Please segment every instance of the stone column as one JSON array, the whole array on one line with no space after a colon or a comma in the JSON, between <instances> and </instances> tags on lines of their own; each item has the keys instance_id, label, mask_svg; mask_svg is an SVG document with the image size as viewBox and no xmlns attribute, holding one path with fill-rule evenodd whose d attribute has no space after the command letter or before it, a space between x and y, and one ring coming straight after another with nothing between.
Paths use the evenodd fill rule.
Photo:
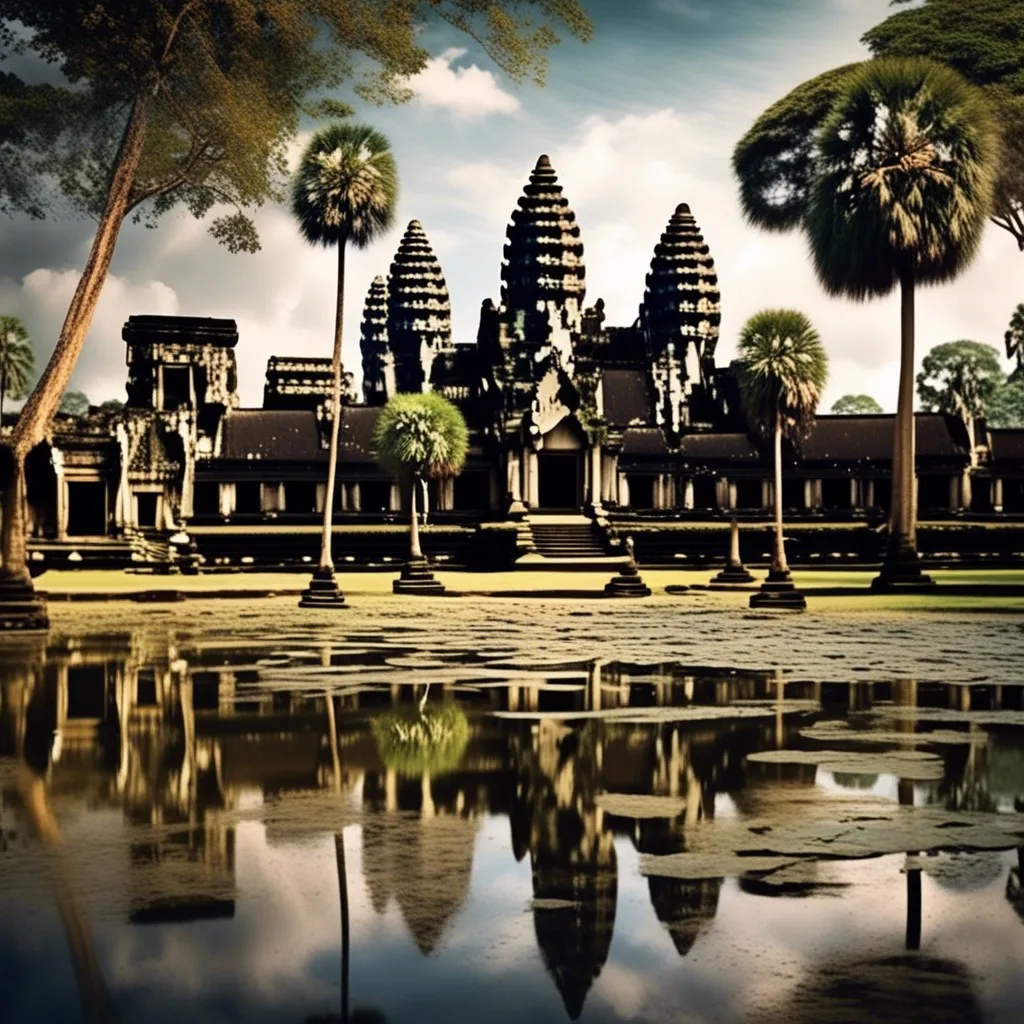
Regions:
<instances>
[{"instance_id":1,"label":"stone column","mask_svg":"<svg viewBox=\"0 0 1024 1024\"><path fill-rule=\"evenodd\" d=\"M602 499L609 502L618 501L618 455L609 453L602 453L603 463L601 478L602 490Z\"/></svg>"},{"instance_id":2,"label":"stone column","mask_svg":"<svg viewBox=\"0 0 1024 1024\"><path fill-rule=\"evenodd\" d=\"M773 492L774 488L772 481L764 479L761 483L761 504L762 508L770 508L773 506L774 496Z\"/></svg>"},{"instance_id":3,"label":"stone column","mask_svg":"<svg viewBox=\"0 0 1024 1024\"><path fill-rule=\"evenodd\" d=\"M815 481L809 478L804 480L804 508L809 510L817 507L815 500L815 491L814 487Z\"/></svg>"},{"instance_id":4,"label":"stone column","mask_svg":"<svg viewBox=\"0 0 1024 1024\"><path fill-rule=\"evenodd\" d=\"M390 487L389 502L388 507L389 511L400 511L402 508L402 503L400 487L396 482L393 482Z\"/></svg>"},{"instance_id":5,"label":"stone column","mask_svg":"<svg viewBox=\"0 0 1024 1024\"><path fill-rule=\"evenodd\" d=\"M318 482L315 486L315 509L318 515L323 513L326 499L326 483Z\"/></svg>"},{"instance_id":6,"label":"stone column","mask_svg":"<svg viewBox=\"0 0 1024 1024\"><path fill-rule=\"evenodd\" d=\"M715 503L718 508L727 509L734 507L730 502L731 490L728 479L724 477L718 477L715 481Z\"/></svg>"},{"instance_id":7,"label":"stone column","mask_svg":"<svg viewBox=\"0 0 1024 1024\"><path fill-rule=\"evenodd\" d=\"M64 459L63 452L56 448L51 448L51 461L55 473L56 485L56 540L63 541L67 539L68 514L68 490L64 470Z\"/></svg>"},{"instance_id":8,"label":"stone column","mask_svg":"<svg viewBox=\"0 0 1024 1024\"><path fill-rule=\"evenodd\" d=\"M738 489L736 481L732 480L727 480L727 508L735 510L738 504Z\"/></svg>"},{"instance_id":9,"label":"stone column","mask_svg":"<svg viewBox=\"0 0 1024 1024\"><path fill-rule=\"evenodd\" d=\"M688 476L683 483L683 507L692 510L695 504L693 478Z\"/></svg>"},{"instance_id":10,"label":"stone column","mask_svg":"<svg viewBox=\"0 0 1024 1024\"><path fill-rule=\"evenodd\" d=\"M443 511L451 511L454 507L454 477L445 477L438 481L438 510Z\"/></svg>"},{"instance_id":11,"label":"stone column","mask_svg":"<svg viewBox=\"0 0 1024 1024\"><path fill-rule=\"evenodd\" d=\"M349 507L351 511L357 512L361 511L361 487L360 482L356 481L351 484L350 501Z\"/></svg>"},{"instance_id":12,"label":"stone column","mask_svg":"<svg viewBox=\"0 0 1024 1024\"><path fill-rule=\"evenodd\" d=\"M954 511L961 507L960 497L961 491L960 485L961 481L955 474L951 474L949 478L948 487L948 496L947 503L949 511Z\"/></svg>"},{"instance_id":13,"label":"stone column","mask_svg":"<svg viewBox=\"0 0 1024 1024\"><path fill-rule=\"evenodd\" d=\"M522 501L523 494L521 474L521 461L519 452L509 451L507 457L507 487L513 503Z\"/></svg>"},{"instance_id":14,"label":"stone column","mask_svg":"<svg viewBox=\"0 0 1024 1024\"><path fill-rule=\"evenodd\" d=\"M184 459L180 505L180 516L182 520L190 520L194 512L194 492L196 433L193 429L192 414L180 420L178 431L183 443ZM194 385L191 366L189 370L190 384L190 394L194 404Z\"/></svg>"},{"instance_id":15,"label":"stone column","mask_svg":"<svg viewBox=\"0 0 1024 1024\"><path fill-rule=\"evenodd\" d=\"M861 507L861 488L860 481L855 478L851 478L850 483L850 508L856 508Z\"/></svg>"},{"instance_id":16,"label":"stone column","mask_svg":"<svg viewBox=\"0 0 1024 1024\"><path fill-rule=\"evenodd\" d=\"M865 507L872 508L875 506L875 483L873 479L868 479L863 482L864 484L865 495L864 502Z\"/></svg>"},{"instance_id":17,"label":"stone column","mask_svg":"<svg viewBox=\"0 0 1024 1024\"><path fill-rule=\"evenodd\" d=\"M618 502L620 506L627 507L630 505L629 485L627 477L624 472L618 472L617 476L618 490Z\"/></svg>"},{"instance_id":18,"label":"stone column","mask_svg":"<svg viewBox=\"0 0 1024 1024\"><path fill-rule=\"evenodd\" d=\"M236 487L234 482L219 484L219 511L222 516L229 516L234 513L236 505Z\"/></svg>"},{"instance_id":19,"label":"stone column","mask_svg":"<svg viewBox=\"0 0 1024 1024\"><path fill-rule=\"evenodd\" d=\"M589 486L589 500L592 505L600 505L602 497L602 477L601 468L602 454L600 445L595 445L590 448L589 471L590 475Z\"/></svg>"},{"instance_id":20,"label":"stone column","mask_svg":"<svg viewBox=\"0 0 1024 1024\"><path fill-rule=\"evenodd\" d=\"M526 450L524 461L524 474L526 478L524 482L524 489L527 495L527 502L530 508L537 508L539 504L539 487L538 456L536 451Z\"/></svg>"},{"instance_id":21,"label":"stone column","mask_svg":"<svg viewBox=\"0 0 1024 1024\"><path fill-rule=\"evenodd\" d=\"M992 478L992 503L994 511L1003 512L1003 482L1002 478Z\"/></svg>"},{"instance_id":22,"label":"stone column","mask_svg":"<svg viewBox=\"0 0 1024 1024\"><path fill-rule=\"evenodd\" d=\"M973 486L972 473L970 467L964 469L960 482L960 508L969 509L973 503Z\"/></svg>"},{"instance_id":23,"label":"stone column","mask_svg":"<svg viewBox=\"0 0 1024 1024\"><path fill-rule=\"evenodd\" d=\"M116 528L122 529L131 520L131 494L128 476L128 469L130 458L129 441L127 431L123 422L118 422L115 428L115 436L118 444L120 465L119 475L115 501L114 515Z\"/></svg>"}]
</instances>

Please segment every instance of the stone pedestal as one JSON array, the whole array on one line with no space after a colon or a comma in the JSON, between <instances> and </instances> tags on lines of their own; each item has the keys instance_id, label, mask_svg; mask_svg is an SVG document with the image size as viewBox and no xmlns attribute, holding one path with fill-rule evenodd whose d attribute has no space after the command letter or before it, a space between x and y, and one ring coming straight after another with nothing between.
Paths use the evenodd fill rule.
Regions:
<instances>
[{"instance_id":1,"label":"stone pedestal","mask_svg":"<svg viewBox=\"0 0 1024 1024\"><path fill-rule=\"evenodd\" d=\"M612 578L606 585L604 589L605 595L611 597L646 597L651 595L652 591L644 582L635 563L632 561L623 568L621 573Z\"/></svg>"},{"instance_id":2,"label":"stone pedestal","mask_svg":"<svg viewBox=\"0 0 1024 1024\"><path fill-rule=\"evenodd\" d=\"M413 559L406 563L399 578L393 582L393 592L397 594L404 593L436 595L445 593L445 587L432 574L426 559Z\"/></svg>"},{"instance_id":3,"label":"stone pedestal","mask_svg":"<svg viewBox=\"0 0 1024 1024\"><path fill-rule=\"evenodd\" d=\"M37 594L29 579L7 576L0 573L0 633L13 632L41 631L49 629L49 621L45 602Z\"/></svg>"},{"instance_id":4,"label":"stone pedestal","mask_svg":"<svg viewBox=\"0 0 1024 1024\"><path fill-rule=\"evenodd\" d=\"M738 522L734 519L731 523L729 552L726 567L711 579L712 584L748 584L755 581L755 577L745 568L740 558Z\"/></svg>"},{"instance_id":5,"label":"stone pedestal","mask_svg":"<svg viewBox=\"0 0 1024 1024\"><path fill-rule=\"evenodd\" d=\"M872 580L871 588L876 591L899 591L903 592L928 591L936 585L934 579L922 571L918 553L904 537L887 550L879 575Z\"/></svg>"},{"instance_id":6,"label":"stone pedestal","mask_svg":"<svg viewBox=\"0 0 1024 1024\"><path fill-rule=\"evenodd\" d=\"M300 596L299 607L326 608L338 609L347 607L343 593L339 589L333 569L317 568L313 574L308 587Z\"/></svg>"},{"instance_id":7,"label":"stone pedestal","mask_svg":"<svg viewBox=\"0 0 1024 1024\"><path fill-rule=\"evenodd\" d=\"M775 610L806 610L806 598L795 588L788 570L782 573L772 569L758 591L750 596L749 606L753 608Z\"/></svg>"}]
</instances>

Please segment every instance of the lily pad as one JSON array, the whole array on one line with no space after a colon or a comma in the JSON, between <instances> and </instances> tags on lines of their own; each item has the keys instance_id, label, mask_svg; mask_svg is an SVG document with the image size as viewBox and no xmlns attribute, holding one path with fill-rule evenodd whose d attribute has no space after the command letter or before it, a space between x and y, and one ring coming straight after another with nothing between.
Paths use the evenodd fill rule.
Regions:
<instances>
[{"instance_id":1,"label":"lily pad","mask_svg":"<svg viewBox=\"0 0 1024 1024\"><path fill-rule=\"evenodd\" d=\"M680 816L686 809L686 799L668 796L603 793L596 796L596 803L607 813L614 816L633 819L658 818L674 819Z\"/></svg>"},{"instance_id":2,"label":"lily pad","mask_svg":"<svg viewBox=\"0 0 1024 1024\"><path fill-rule=\"evenodd\" d=\"M939 756L921 751L894 751L877 753L863 753L828 750L816 751L788 750L770 750L752 753L747 756L748 762L779 764L814 765L834 773L865 774L892 774L904 779L920 781L940 781L944 774L944 762Z\"/></svg>"}]
</instances>

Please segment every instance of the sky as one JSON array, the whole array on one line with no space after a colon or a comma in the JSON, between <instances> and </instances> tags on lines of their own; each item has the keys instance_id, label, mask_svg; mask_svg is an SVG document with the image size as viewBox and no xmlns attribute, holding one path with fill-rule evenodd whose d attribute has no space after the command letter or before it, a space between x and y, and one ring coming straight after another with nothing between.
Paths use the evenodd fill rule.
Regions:
<instances>
[{"instance_id":1,"label":"sky","mask_svg":"<svg viewBox=\"0 0 1024 1024\"><path fill-rule=\"evenodd\" d=\"M407 105L380 108L353 99L357 117L387 134L398 164L401 188L395 229L368 249L348 254L344 354L345 366L360 379L359 324L368 287L376 274L386 274L408 221L420 220L442 266L451 294L455 343L475 341L481 301L500 298L500 272L506 225L539 154L548 153L582 231L589 306L603 297L608 325L628 325L635 321L655 244L678 203L688 202L716 262L723 299L719 364L730 360L745 318L767 306L798 308L812 319L831 359L823 410L846 393L868 393L890 411L896 404L899 338L899 296L862 303L828 297L817 283L803 236L767 234L744 223L729 160L735 144L767 106L810 76L868 55L859 36L890 13L889 0L584 0L596 29L591 43L568 39L552 49L546 87L512 84L468 37L435 25L423 35L432 60L409 84L416 95ZM153 231L126 223L72 386L94 401L125 397L125 353L119 329L131 313L232 317L239 325L239 381L243 406L260 405L267 358L275 355L330 356L333 333L336 254L305 244L287 207L267 207L255 215L263 247L261 253L231 255L209 236L206 223L173 212ZM93 223L0 218L0 312L22 317L35 341L40 368L52 349L92 238ZM918 360L935 344L966 338L1002 347L1003 334L1022 293L1023 257L1009 233L990 225L975 263L954 283L918 292ZM296 161L308 131L292 147Z\"/></svg>"}]
</instances>

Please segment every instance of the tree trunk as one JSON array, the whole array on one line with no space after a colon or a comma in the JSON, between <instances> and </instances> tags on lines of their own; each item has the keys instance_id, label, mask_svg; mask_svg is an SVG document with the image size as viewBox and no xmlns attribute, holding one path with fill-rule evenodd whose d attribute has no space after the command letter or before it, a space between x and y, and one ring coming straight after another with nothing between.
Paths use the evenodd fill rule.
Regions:
<instances>
[{"instance_id":1,"label":"tree trunk","mask_svg":"<svg viewBox=\"0 0 1024 1024\"><path fill-rule=\"evenodd\" d=\"M773 495L774 517L774 536L771 571L777 575L786 575L789 571L785 553L783 532L782 459L782 428L781 417L777 417L774 432L774 480Z\"/></svg>"},{"instance_id":2,"label":"tree trunk","mask_svg":"<svg viewBox=\"0 0 1024 1024\"><path fill-rule=\"evenodd\" d=\"M149 90L137 94L117 153L105 203L86 263L49 362L24 406L14 427L10 443L14 454L14 471L4 495L4 513L0 541L4 557L3 574L27 578L25 523L24 509L11 499L25 496L24 459L31 450L43 440L74 370L110 267L120 228L129 209L135 178L145 141L152 101Z\"/></svg>"},{"instance_id":3,"label":"tree trunk","mask_svg":"<svg viewBox=\"0 0 1024 1024\"><path fill-rule=\"evenodd\" d=\"M892 542L898 550L914 549L916 545L916 511L917 507L915 479L916 455L916 442L913 403L914 391L915 325L915 281L912 273L907 272L901 275L901 358L898 407L893 459L894 467L893 520ZM895 483L899 479L898 492Z\"/></svg>"},{"instance_id":4,"label":"tree trunk","mask_svg":"<svg viewBox=\"0 0 1024 1024\"><path fill-rule=\"evenodd\" d=\"M19 456L15 450L9 477L4 488L0 508L2 519L0 526L0 557L2 561L0 575L26 583L31 583L27 563L27 532L26 511L27 495L24 456Z\"/></svg>"},{"instance_id":5,"label":"tree trunk","mask_svg":"<svg viewBox=\"0 0 1024 1024\"><path fill-rule=\"evenodd\" d=\"M410 496L410 560L419 560L423 558L420 542L420 537L417 510L417 494L420 482L419 474L414 474L411 481Z\"/></svg>"},{"instance_id":6,"label":"tree trunk","mask_svg":"<svg viewBox=\"0 0 1024 1024\"><path fill-rule=\"evenodd\" d=\"M348 1023L349 986L350 936L346 862L343 833L335 833L336 858L338 879L341 922L341 1018L342 1024Z\"/></svg>"},{"instance_id":7,"label":"tree trunk","mask_svg":"<svg viewBox=\"0 0 1024 1024\"><path fill-rule=\"evenodd\" d=\"M332 366L332 389L333 411L331 430L328 473L324 509L320 568L326 570L333 569L331 545L334 494L335 490L341 416L342 334L344 306L344 290L346 242L342 240L338 246L338 269L335 330Z\"/></svg>"}]
</instances>

